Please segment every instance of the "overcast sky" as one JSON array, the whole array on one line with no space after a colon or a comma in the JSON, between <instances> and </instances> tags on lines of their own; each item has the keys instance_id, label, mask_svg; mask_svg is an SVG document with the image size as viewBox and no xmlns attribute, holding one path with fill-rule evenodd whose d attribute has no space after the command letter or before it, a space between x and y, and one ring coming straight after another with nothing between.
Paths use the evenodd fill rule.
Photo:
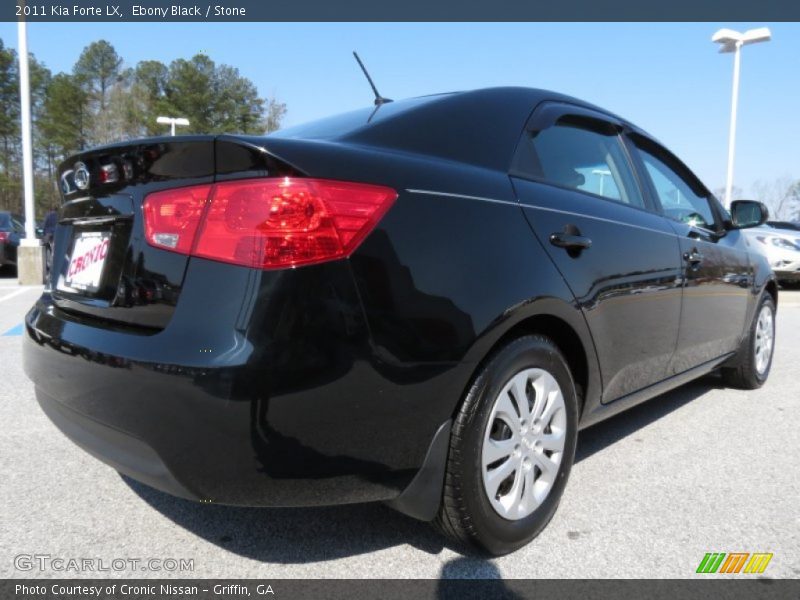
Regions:
<instances>
[{"instance_id":1,"label":"overcast sky","mask_svg":"<svg viewBox=\"0 0 800 600\"><path fill-rule=\"evenodd\" d=\"M274 95L288 104L287 126L370 104L373 96L350 53L358 49L383 96L393 98L502 85L540 87L570 94L617 112L652 133L688 163L712 190L725 184L733 56L718 54L710 36L721 26L742 30L766 23L616 24L407 24L403 23L321 24L245 23L241 24L111 23L29 23L29 49L54 72L70 70L84 47L96 39L110 40L129 67L146 58L166 62L203 51L216 61L233 65L256 84L262 96ZM747 47L743 50L735 183L748 194L755 180L772 180L784 176L800 178L800 23L767 24L774 34L771 42ZM16 23L0 23L0 38L9 46L17 48Z\"/></svg>"}]
</instances>

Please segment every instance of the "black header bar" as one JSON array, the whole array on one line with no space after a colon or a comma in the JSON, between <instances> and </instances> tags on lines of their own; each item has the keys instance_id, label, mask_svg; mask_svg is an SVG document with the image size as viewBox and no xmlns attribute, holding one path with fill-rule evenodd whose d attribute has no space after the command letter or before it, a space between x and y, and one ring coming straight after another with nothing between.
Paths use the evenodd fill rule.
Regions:
<instances>
[{"instance_id":1,"label":"black header bar","mask_svg":"<svg viewBox=\"0 0 800 600\"><path fill-rule=\"evenodd\" d=\"M267 577L261 580L159 579L124 580L120 579L93 579L35 580L13 579L0 580L0 598L7 600L28 598L62 600L94 599L113 600L158 600L167 598L240 600L246 598L272 600L356 600L378 598L382 600L435 599L471 600L541 598L557 598L561 600L618 600L622 598L646 598L652 600L785 600L800 595L800 580L759 579L747 576L737 576L729 579L651 580L351 580L344 579L326 580L271 579Z\"/></svg>"},{"instance_id":2,"label":"black header bar","mask_svg":"<svg viewBox=\"0 0 800 600\"><path fill-rule=\"evenodd\" d=\"M455 22L571 21L629 21L800 21L800 2L783 0L679 0L659 1L635 0L290 0L17 0L13 3L6 0L0 3L0 21L15 21L24 16L29 22L297 22L323 21L334 22L426 21Z\"/></svg>"}]
</instances>

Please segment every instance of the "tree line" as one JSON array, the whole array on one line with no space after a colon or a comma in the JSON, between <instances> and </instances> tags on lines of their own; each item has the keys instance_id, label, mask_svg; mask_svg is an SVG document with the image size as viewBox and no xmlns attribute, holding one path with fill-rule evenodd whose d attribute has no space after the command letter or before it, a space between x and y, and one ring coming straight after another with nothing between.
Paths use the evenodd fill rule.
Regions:
<instances>
[{"instance_id":1,"label":"tree line","mask_svg":"<svg viewBox=\"0 0 800 600\"><path fill-rule=\"evenodd\" d=\"M771 181L760 180L755 182L752 187L754 197L767 205L772 220L795 221L800 221L800 181L784 176Z\"/></svg>"},{"instance_id":2,"label":"tree line","mask_svg":"<svg viewBox=\"0 0 800 600\"><path fill-rule=\"evenodd\" d=\"M732 200L743 199L750 199L757 200L765 204L769 210L770 220L785 221L795 221L800 222L800 181L786 175L772 180L759 179L751 185L752 194L744 195L742 189L736 186L732 187ZM725 196L725 188L717 188L713 192L718 199L722 200Z\"/></svg>"},{"instance_id":3,"label":"tree line","mask_svg":"<svg viewBox=\"0 0 800 600\"><path fill-rule=\"evenodd\" d=\"M273 98L262 97L253 83L232 66L216 63L205 54L198 54L189 59L177 59L168 64L153 60L142 61L129 68L108 41L100 40L85 47L70 73L53 73L31 54L29 58L36 213L40 216L59 199L53 175L59 163L70 155L90 147L106 143L168 133L167 126L156 124L158 115L186 117L192 125L181 128L181 133L240 133L261 134L278 129L286 112L286 105ZM0 209L21 213L23 200L18 58L15 50L6 47L0 38L0 201Z\"/></svg>"}]
</instances>

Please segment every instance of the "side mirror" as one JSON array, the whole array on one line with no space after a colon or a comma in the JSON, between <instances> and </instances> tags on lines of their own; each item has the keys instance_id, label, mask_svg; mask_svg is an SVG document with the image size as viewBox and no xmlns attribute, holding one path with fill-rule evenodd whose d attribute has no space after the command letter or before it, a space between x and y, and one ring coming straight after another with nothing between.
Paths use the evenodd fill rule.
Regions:
<instances>
[{"instance_id":1,"label":"side mirror","mask_svg":"<svg viewBox=\"0 0 800 600\"><path fill-rule=\"evenodd\" d=\"M736 200L731 203L731 222L734 229L741 229L755 227L762 225L769 219L769 212L766 206L761 202L749 200Z\"/></svg>"}]
</instances>

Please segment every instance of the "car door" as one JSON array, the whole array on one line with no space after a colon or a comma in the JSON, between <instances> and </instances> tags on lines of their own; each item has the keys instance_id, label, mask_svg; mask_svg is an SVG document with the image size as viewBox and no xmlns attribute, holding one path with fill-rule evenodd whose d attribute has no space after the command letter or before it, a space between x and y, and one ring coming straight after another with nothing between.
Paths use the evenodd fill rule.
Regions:
<instances>
[{"instance_id":1,"label":"car door","mask_svg":"<svg viewBox=\"0 0 800 600\"><path fill-rule=\"evenodd\" d=\"M741 231L726 231L723 225L721 208L710 193L685 165L657 143L642 135L633 134L629 137L633 143L632 151L650 193L678 235L683 263L683 309L677 348L670 366L671 374L681 372L734 351L738 348L744 331L752 277L752 270Z\"/></svg>"},{"instance_id":2,"label":"car door","mask_svg":"<svg viewBox=\"0 0 800 600\"><path fill-rule=\"evenodd\" d=\"M680 321L682 272L676 233L642 193L621 136L622 124L605 114L568 104L548 103L536 109L520 141L510 174L527 220L573 292L589 326L600 363L604 402L612 401L663 379L675 348Z\"/></svg>"}]
</instances>

